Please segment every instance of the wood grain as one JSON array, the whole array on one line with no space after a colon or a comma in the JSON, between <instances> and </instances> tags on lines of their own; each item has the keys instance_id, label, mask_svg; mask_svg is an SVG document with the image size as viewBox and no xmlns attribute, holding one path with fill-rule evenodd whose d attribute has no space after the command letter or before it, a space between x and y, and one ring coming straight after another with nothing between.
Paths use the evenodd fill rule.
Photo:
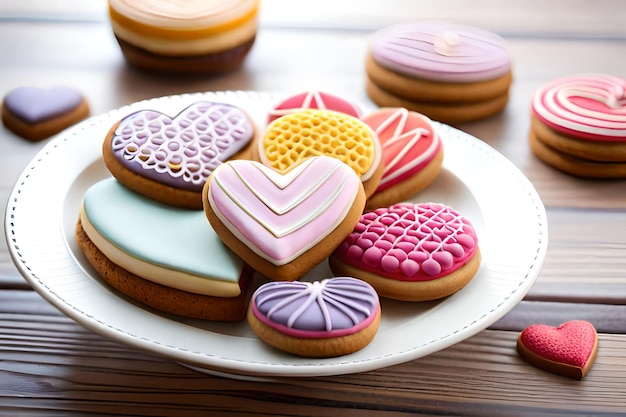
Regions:
<instances>
[{"instance_id":1,"label":"wood grain","mask_svg":"<svg viewBox=\"0 0 626 417\"><path fill-rule=\"evenodd\" d=\"M0 414L25 415L47 408L54 408L68 415L102 415L116 413L138 415L168 415L189 416L208 411L253 415L336 416L338 407L347 415L390 415L415 412L490 416L507 415L544 415L572 409L581 415L603 413L618 415L626 409L626 335L601 335L599 352L595 365L583 381L574 381L535 369L521 360L515 351L517 332L488 330L464 342L424 358L403 364L362 374L319 378L299 378L269 382L230 380L198 373L180 365L134 350L91 333L60 314L31 291L1 291L0 297Z\"/></svg>"}]
</instances>

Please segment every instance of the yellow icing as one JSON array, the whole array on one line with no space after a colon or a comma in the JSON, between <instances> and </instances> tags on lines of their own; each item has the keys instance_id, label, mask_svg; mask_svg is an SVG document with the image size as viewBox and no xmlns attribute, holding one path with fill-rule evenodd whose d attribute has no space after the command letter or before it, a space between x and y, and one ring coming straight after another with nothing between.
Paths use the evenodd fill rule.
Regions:
<instances>
[{"instance_id":1,"label":"yellow icing","mask_svg":"<svg viewBox=\"0 0 626 417\"><path fill-rule=\"evenodd\" d=\"M297 162L308 157L324 155L336 158L350 166L363 181L369 179L376 170L381 159L380 145L376 135L369 126L356 118L345 114L326 110L309 109L287 115L275 120L269 124L263 137L259 144L259 153L261 161L266 165L282 171L287 169Z\"/></svg>"}]
</instances>

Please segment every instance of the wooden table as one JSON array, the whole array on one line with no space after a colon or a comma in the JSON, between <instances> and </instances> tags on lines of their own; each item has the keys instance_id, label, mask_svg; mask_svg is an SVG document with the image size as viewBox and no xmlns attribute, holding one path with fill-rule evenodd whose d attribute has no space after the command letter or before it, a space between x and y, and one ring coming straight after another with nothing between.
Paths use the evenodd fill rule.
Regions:
<instances>
[{"instance_id":1,"label":"wooden table","mask_svg":"<svg viewBox=\"0 0 626 417\"><path fill-rule=\"evenodd\" d=\"M408 0L360 2L323 0L307 3L285 0L264 0L258 39L243 68L235 73L213 79L168 79L127 69L110 30L104 0L51 2L33 0L0 4L0 95L25 84L38 86L69 85L83 91L96 115L141 99L188 92L215 90L295 91L310 89L326 90L365 102L363 59L369 35L375 30L396 22L423 19L449 19L490 29L506 37L513 60L515 78L507 110L495 117L459 127L496 148L522 170L536 187L546 207L549 224L549 247L543 270L524 300L493 326L454 346L412 362L360 374L287 380L277 383L233 380L210 376L100 337L60 314L29 287L14 266L5 244L0 244L0 416L45 415L55 416L120 415L194 416L207 414L308 416L433 414L440 415L626 415L626 181L589 181L566 176L540 163L528 150L529 102L536 87L559 76L600 71L626 78L626 6L619 0L598 0L591 2L517 0L512 2L455 0L420 3ZM543 372L525 363L516 353L515 340L522 327L538 322L556 325L571 319L591 320L600 333L600 348L595 365L583 381L575 381ZM47 142L31 144L1 128L0 133L0 200L5 202L21 170Z\"/></svg>"}]
</instances>

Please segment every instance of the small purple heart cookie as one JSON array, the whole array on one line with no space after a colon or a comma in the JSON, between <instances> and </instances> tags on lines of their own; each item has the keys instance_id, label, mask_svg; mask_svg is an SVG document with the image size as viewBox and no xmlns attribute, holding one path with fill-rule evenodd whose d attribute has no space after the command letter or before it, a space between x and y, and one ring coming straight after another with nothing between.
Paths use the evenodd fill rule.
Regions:
<instances>
[{"instance_id":1,"label":"small purple heart cookie","mask_svg":"<svg viewBox=\"0 0 626 417\"><path fill-rule=\"evenodd\" d=\"M32 141L42 140L53 135L87 117L89 113L89 107L85 99L77 90L67 87L58 87L47 89L25 86L10 91L4 98L2 108L2 119L5 126L18 135Z\"/></svg>"}]
</instances>

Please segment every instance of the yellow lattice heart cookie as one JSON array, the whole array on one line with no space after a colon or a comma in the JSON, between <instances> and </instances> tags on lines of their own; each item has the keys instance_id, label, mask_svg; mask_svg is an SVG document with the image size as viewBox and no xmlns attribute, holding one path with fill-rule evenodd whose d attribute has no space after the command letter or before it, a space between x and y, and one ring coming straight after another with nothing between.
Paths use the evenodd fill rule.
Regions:
<instances>
[{"instance_id":1,"label":"yellow lattice heart cookie","mask_svg":"<svg viewBox=\"0 0 626 417\"><path fill-rule=\"evenodd\" d=\"M376 189L382 175L383 167L381 160L381 147L375 132L366 124L355 117L333 111L310 109L284 116L270 123L255 150L257 159L265 165L283 171L297 162L309 157L325 155L337 158L347 164L357 173L364 185L366 195L370 196Z\"/></svg>"}]
</instances>

